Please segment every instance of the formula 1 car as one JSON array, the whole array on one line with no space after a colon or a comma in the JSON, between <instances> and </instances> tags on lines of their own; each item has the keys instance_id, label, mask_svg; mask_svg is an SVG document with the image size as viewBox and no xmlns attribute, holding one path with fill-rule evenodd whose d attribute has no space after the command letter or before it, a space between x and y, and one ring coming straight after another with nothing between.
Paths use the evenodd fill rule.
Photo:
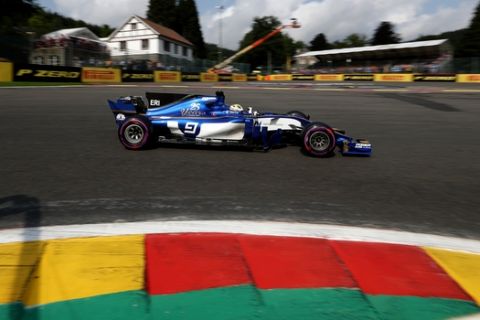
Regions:
<instances>
[{"instance_id":1,"label":"formula 1 car","mask_svg":"<svg viewBox=\"0 0 480 320\"><path fill-rule=\"evenodd\" d=\"M244 108L237 104L230 105L226 104L223 92L217 91L215 96L194 95L167 93L146 93L148 105L144 101L142 97L136 96L121 97L115 101L108 101L111 110L115 116L119 139L125 148L132 150L137 150L145 148L153 143L172 143L205 145L240 146L267 151L274 147L282 146L286 144L300 144L306 154L316 157L326 157L331 155L337 146L341 154L348 155L371 156L372 145L367 140L355 139L345 135L344 131L333 128L321 122L311 122L309 116L299 111L292 111L285 114L279 114L267 112L259 112L250 108Z\"/></svg>"}]
</instances>

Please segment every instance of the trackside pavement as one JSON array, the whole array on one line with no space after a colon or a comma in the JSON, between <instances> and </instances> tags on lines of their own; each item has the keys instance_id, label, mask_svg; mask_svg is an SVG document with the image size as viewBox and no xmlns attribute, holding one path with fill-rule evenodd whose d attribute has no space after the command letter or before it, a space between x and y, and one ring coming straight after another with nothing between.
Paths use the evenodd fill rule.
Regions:
<instances>
[{"instance_id":1,"label":"trackside pavement","mask_svg":"<svg viewBox=\"0 0 480 320\"><path fill-rule=\"evenodd\" d=\"M380 230L304 224L206 221L192 222L158 222L110 224L0 230L0 319L193 319L447 319L480 313L480 241Z\"/></svg>"}]
</instances>

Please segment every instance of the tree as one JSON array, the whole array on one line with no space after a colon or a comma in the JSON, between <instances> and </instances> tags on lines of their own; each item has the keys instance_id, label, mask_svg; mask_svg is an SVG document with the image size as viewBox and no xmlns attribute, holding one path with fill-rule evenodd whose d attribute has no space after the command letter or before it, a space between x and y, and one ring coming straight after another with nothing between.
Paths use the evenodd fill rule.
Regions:
<instances>
[{"instance_id":1,"label":"tree","mask_svg":"<svg viewBox=\"0 0 480 320\"><path fill-rule=\"evenodd\" d=\"M316 51L327 50L331 48L331 46L328 42L327 38L326 37L323 33L319 33L314 37L310 43L309 49L312 51Z\"/></svg>"},{"instance_id":2,"label":"tree","mask_svg":"<svg viewBox=\"0 0 480 320\"><path fill-rule=\"evenodd\" d=\"M285 63L287 55L285 46L288 45L288 39L286 43L283 33L278 33L256 48L250 51L238 59L239 61L251 64L252 68L256 68L260 66L266 66L269 64L274 65L282 65ZM252 28L243 38L240 43L240 48L244 48L252 43L268 34L274 29L280 26L281 24L277 17L269 16L265 16L263 17L255 17L252 24Z\"/></svg>"},{"instance_id":3,"label":"tree","mask_svg":"<svg viewBox=\"0 0 480 320\"><path fill-rule=\"evenodd\" d=\"M469 26L465 31L463 36L463 40L460 45L457 56L466 57L480 57L480 2L475 9L474 15Z\"/></svg>"},{"instance_id":4,"label":"tree","mask_svg":"<svg viewBox=\"0 0 480 320\"><path fill-rule=\"evenodd\" d=\"M37 7L33 0L1 0L0 3L1 10L0 11L0 57L9 59L15 62L27 62L31 40L31 36L25 28L27 21L30 17L37 9Z\"/></svg>"},{"instance_id":5,"label":"tree","mask_svg":"<svg viewBox=\"0 0 480 320\"><path fill-rule=\"evenodd\" d=\"M179 24L174 30L178 32L187 39L194 44L194 55L199 58L206 58L207 54L206 46L204 41L202 32L199 20L197 8L194 0L180 0L177 7L176 12L176 19Z\"/></svg>"},{"instance_id":6,"label":"tree","mask_svg":"<svg viewBox=\"0 0 480 320\"><path fill-rule=\"evenodd\" d=\"M175 30L178 25L177 12L176 0L150 0L147 13L147 18L152 21L167 27Z\"/></svg>"},{"instance_id":7,"label":"tree","mask_svg":"<svg viewBox=\"0 0 480 320\"><path fill-rule=\"evenodd\" d=\"M332 46L332 47L338 49L344 48L361 47L366 46L368 42L366 36L362 34L353 33L344 38L342 41L335 41Z\"/></svg>"},{"instance_id":8,"label":"tree","mask_svg":"<svg viewBox=\"0 0 480 320\"><path fill-rule=\"evenodd\" d=\"M401 39L399 35L395 33L394 29L394 25L390 22L382 21L375 31L374 34L371 44L374 45L393 44L398 43L402 40Z\"/></svg>"}]
</instances>

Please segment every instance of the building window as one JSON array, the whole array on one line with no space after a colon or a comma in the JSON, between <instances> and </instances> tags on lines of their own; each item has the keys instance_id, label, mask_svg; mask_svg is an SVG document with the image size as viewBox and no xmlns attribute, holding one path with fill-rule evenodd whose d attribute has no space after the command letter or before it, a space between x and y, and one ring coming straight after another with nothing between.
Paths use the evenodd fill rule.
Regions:
<instances>
[{"instance_id":1,"label":"building window","mask_svg":"<svg viewBox=\"0 0 480 320\"><path fill-rule=\"evenodd\" d=\"M50 55L49 58L49 65L55 65L53 66L59 65L59 56L57 55Z\"/></svg>"},{"instance_id":2,"label":"building window","mask_svg":"<svg viewBox=\"0 0 480 320\"><path fill-rule=\"evenodd\" d=\"M174 51L175 49L175 54L178 54L179 49L179 45L175 44L175 46L174 44L175 48Z\"/></svg>"},{"instance_id":3,"label":"building window","mask_svg":"<svg viewBox=\"0 0 480 320\"><path fill-rule=\"evenodd\" d=\"M188 48L186 47L182 47L183 51L183 56L188 56Z\"/></svg>"},{"instance_id":4,"label":"building window","mask_svg":"<svg viewBox=\"0 0 480 320\"><path fill-rule=\"evenodd\" d=\"M35 58L34 56L34 60L33 63L36 64L43 65L44 63L44 58L41 56L36 56Z\"/></svg>"},{"instance_id":5,"label":"building window","mask_svg":"<svg viewBox=\"0 0 480 320\"><path fill-rule=\"evenodd\" d=\"M148 50L149 48L149 40L147 39L143 39L142 38L141 43L142 50Z\"/></svg>"},{"instance_id":6,"label":"building window","mask_svg":"<svg viewBox=\"0 0 480 320\"><path fill-rule=\"evenodd\" d=\"M126 51L127 47L126 45L126 41L120 41L120 51Z\"/></svg>"},{"instance_id":7,"label":"building window","mask_svg":"<svg viewBox=\"0 0 480 320\"><path fill-rule=\"evenodd\" d=\"M172 44L168 41L164 40L164 51L169 52L170 52L170 44Z\"/></svg>"},{"instance_id":8,"label":"building window","mask_svg":"<svg viewBox=\"0 0 480 320\"><path fill-rule=\"evenodd\" d=\"M131 23L131 30L136 30L137 28L137 24L135 23Z\"/></svg>"}]
</instances>

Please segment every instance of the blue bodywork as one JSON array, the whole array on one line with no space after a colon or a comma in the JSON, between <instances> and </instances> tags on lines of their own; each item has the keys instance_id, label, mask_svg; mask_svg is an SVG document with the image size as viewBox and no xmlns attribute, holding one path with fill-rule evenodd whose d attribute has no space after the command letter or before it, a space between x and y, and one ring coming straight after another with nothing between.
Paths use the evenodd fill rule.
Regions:
<instances>
[{"instance_id":1,"label":"blue bodywork","mask_svg":"<svg viewBox=\"0 0 480 320\"><path fill-rule=\"evenodd\" d=\"M300 137L305 128L314 123L307 118L296 114L259 113L250 109L246 110L235 108L225 103L225 97L222 92L217 92L217 96L168 94L147 93L148 106L141 97L132 96L119 98L115 101L108 101L111 110L115 117L118 128L131 116L141 116L148 122L158 142L175 143L186 143L216 145L237 145L262 148L264 150L293 141L292 137ZM371 156L372 146L368 141L354 139L346 135L340 130L332 129L335 135L336 145L343 155Z\"/></svg>"}]
</instances>

